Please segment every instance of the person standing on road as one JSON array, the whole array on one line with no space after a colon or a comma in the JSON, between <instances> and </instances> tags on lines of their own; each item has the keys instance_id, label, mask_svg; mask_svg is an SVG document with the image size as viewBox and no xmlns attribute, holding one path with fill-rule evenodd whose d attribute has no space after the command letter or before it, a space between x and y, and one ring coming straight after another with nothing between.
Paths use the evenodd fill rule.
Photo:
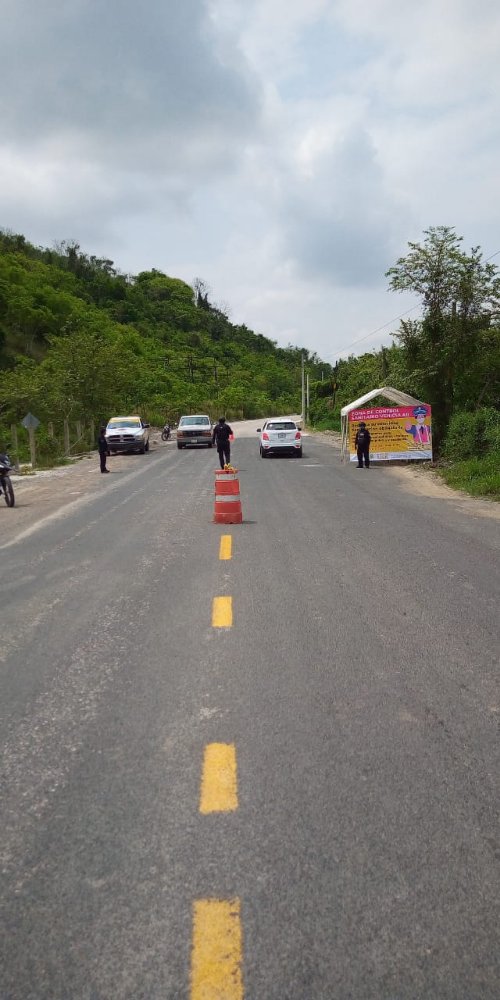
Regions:
<instances>
[{"instance_id":1,"label":"person standing on road","mask_svg":"<svg viewBox=\"0 0 500 1000\"><path fill-rule=\"evenodd\" d=\"M363 468L363 458L365 468L369 468L370 462L369 451L371 439L370 433L366 427L366 422L360 422L358 430L355 437L355 445L357 452L358 464L357 468Z\"/></svg>"},{"instance_id":2,"label":"person standing on road","mask_svg":"<svg viewBox=\"0 0 500 1000\"><path fill-rule=\"evenodd\" d=\"M219 457L220 465L221 469L230 462L230 437L234 434L229 424L226 423L225 417L220 417L218 422L213 429L212 442L216 445Z\"/></svg>"},{"instance_id":3,"label":"person standing on road","mask_svg":"<svg viewBox=\"0 0 500 1000\"><path fill-rule=\"evenodd\" d=\"M109 471L106 466L106 459L110 454L108 445L105 434L106 429L103 425L100 430L98 441L98 446L100 461L100 469L101 473L108 473Z\"/></svg>"}]
</instances>

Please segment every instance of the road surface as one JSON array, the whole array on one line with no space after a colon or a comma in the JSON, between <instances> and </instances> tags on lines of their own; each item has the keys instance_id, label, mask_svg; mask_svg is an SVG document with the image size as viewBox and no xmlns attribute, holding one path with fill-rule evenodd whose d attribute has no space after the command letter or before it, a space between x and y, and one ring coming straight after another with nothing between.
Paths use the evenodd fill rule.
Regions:
<instances>
[{"instance_id":1,"label":"road surface","mask_svg":"<svg viewBox=\"0 0 500 1000\"><path fill-rule=\"evenodd\" d=\"M203 1000L416 1000L496 1000L499 995L498 655L499 523L485 503L472 508L405 489L402 480L380 467L362 471L340 465L338 450L317 438L305 438L303 459L259 459L256 423L239 428L232 455L240 470L244 523L230 527L212 524L214 451L177 450L173 441L144 456L116 456L110 476L99 476L96 462L68 474L65 507L50 502L50 478L45 481L39 510L33 484L19 484L15 511L0 509L2 820L2 1000Z\"/></svg>"}]
</instances>

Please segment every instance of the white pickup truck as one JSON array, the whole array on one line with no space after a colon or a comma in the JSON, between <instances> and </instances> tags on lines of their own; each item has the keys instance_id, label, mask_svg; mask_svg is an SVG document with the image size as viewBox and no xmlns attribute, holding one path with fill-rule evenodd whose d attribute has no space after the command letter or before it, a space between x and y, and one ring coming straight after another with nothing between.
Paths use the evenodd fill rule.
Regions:
<instances>
[{"instance_id":1,"label":"white pickup truck","mask_svg":"<svg viewBox=\"0 0 500 1000\"><path fill-rule=\"evenodd\" d=\"M185 415L180 418L177 430L177 447L179 450L188 446L201 446L212 447L212 423L209 415Z\"/></svg>"},{"instance_id":2,"label":"white pickup truck","mask_svg":"<svg viewBox=\"0 0 500 1000\"><path fill-rule=\"evenodd\" d=\"M143 454L149 450L150 425L142 420L140 416L112 417L107 423L105 434L110 453L133 451Z\"/></svg>"}]
</instances>

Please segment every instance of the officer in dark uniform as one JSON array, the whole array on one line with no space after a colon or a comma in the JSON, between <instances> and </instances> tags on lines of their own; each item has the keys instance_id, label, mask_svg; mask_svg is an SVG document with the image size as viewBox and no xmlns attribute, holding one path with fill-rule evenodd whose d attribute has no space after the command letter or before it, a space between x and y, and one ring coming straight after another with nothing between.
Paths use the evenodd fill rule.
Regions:
<instances>
[{"instance_id":1,"label":"officer in dark uniform","mask_svg":"<svg viewBox=\"0 0 500 1000\"><path fill-rule=\"evenodd\" d=\"M360 422L358 430L355 437L355 446L357 451L358 463L358 468L363 468L363 458L364 462L365 468L369 468L370 462L369 451L371 439L370 433L366 427L366 422Z\"/></svg>"},{"instance_id":2,"label":"officer in dark uniform","mask_svg":"<svg viewBox=\"0 0 500 1000\"><path fill-rule=\"evenodd\" d=\"M110 454L108 445L105 434L106 427L101 427L98 440L98 447L100 459L100 469L101 473L107 473L111 470L106 469L106 459Z\"/></svg>"},{"instance_id":3,"label":"officer in dark uniform","mask_svg":"<svg viewBox=\"0 0 500 1000\"><path fill-rule=\"evenodd\" d=\"M212 442L216 445L219 457L220 466L223 470L225 464L229 464L230 460L230 437L234 434L229 424L226 423L225 417L220 417L213 430Z\"/></svg>"}]
</instances>

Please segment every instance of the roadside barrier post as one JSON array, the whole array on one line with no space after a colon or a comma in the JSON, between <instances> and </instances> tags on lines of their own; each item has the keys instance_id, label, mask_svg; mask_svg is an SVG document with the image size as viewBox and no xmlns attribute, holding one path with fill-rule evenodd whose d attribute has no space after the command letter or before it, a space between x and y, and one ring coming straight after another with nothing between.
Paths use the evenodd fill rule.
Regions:
<instances>
[{"instance_id":1,"label":"roadside barrier post","mask_svg":"<svg viewBox=\"0 0 500 1000\"><path fill-rule=\"evenodd\" d=\"M18 438L17 427L13 424L11 427L11 437L12 447L14 454L14 466L17 472L19 469L19 457Z\"/></svg>"},{"instance_id":2,"label":"roadside barrier post","mask_svg":"<svg viewBox=\"0 0 500 1000\"><path fill-rule=\"evenodd\" d=\"M67 457L70 452L70 440L69 421L66 419L64 419L63 427L64 437L64 452Z\"/></svg>"},{"instance_id":3,"label":"roadside barrier post","mask_svg":"<svg viewBox=\"0 0 500 1000\"><path fill-rule=\"evenodd\" d=\"M36 466L36 453L35 430L33 427L28 428L31 466L33 470Z\"/></svg>"}]
</instances>

